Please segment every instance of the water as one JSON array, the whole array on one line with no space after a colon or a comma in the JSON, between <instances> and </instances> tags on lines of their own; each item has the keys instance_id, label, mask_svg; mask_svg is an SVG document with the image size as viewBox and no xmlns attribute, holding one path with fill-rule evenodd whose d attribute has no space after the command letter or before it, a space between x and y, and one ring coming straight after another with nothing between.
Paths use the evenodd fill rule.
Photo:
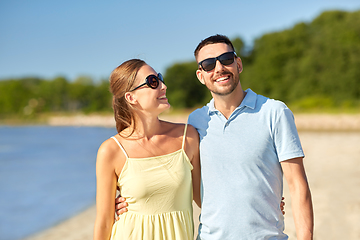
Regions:
<instances>
[{"instance_id":1,"label":"water","mask_svg":"<svg viewBox=\"0 0 360 240\"><path fill-rule=\"evenodd\" d=\"M96 184L95 167L97 150L102 142L116 133L115 129L111 128L91 127L60 127L38 126L14 127L0 126L0 240L17 240L52 226L95 204Z\"/></svg>"}]
</instances>

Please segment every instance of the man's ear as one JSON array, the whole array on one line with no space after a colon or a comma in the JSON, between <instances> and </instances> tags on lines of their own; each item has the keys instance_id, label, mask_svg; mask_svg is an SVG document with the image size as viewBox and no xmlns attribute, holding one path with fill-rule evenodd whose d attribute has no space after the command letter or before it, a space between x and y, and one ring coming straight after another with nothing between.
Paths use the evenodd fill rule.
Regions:
<instances>
[{"instance_id":1,"label":"man's ear","mask_svg":"<svg viewBox=\"0 0 360 240\"><path fill-rule=\"evenodd\" d=\"M132 104L136 104L137 102L135 95L131 92L126 92L124 98L125 96L125 100L129 103Z\"/></svg>"},{"instance_id":2,"label":"man's ear","mask_svg":"<svg viewBox=\"0 0 360 240\"><path fill-rule=\"evenodd\" d=\"M239 74L243 71L243 67L242 62L240 58L241 57L236 57L236 61L238 68Z\"/></svg>"},{"instance_id":3,"label":"man's ear","mask_svg":"<svg viewBox=\"0 0 360 240\"><path fill-rule=\"evenodd\" d=\"M196 75L199 81L204 85L205 85L205 82L203 78L203 73L199 68L196 72Z\"/></svg>"}]
</instances>

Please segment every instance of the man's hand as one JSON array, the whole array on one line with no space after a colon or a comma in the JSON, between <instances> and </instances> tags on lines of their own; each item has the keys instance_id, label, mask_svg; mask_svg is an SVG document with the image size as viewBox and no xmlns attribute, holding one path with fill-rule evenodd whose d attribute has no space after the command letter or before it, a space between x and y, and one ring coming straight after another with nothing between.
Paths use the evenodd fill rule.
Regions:
<instances>
[{"instance_id":1,"label":"man's hand","mask_svg":"<svg viewBox=\"0 0 360 240\"><path fill-rule=\"evenodd\" d=\"M128 211L127 207L128 205L128 203L127 203L125 198L120 196L118 196L115 200L115 210L117 217L116 215L116 220L119 220L119 216Z\"/></svg>"}]
</instances>

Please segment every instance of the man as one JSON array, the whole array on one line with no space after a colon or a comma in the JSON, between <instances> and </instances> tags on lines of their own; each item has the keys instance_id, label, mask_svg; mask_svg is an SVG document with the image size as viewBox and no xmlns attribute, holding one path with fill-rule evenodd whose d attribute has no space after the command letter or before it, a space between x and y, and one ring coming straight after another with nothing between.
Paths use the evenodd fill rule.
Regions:
<instances>
[{"instance_id":1,"label":"man","mask_svg":"<svg viewBox=\"0 0 360 240\"><path fill-rule=\"evenodd\" d=\"M194 53L199 68L196 72L199 81L209 89L213 98L206 106L193 112L189 116L188 122L196 128L200 136L200 151L202 187L201 192L202 200L200 222L198 239L210 240L251 239L288 239L287 235L283 233L284 227L284 220L280 207L283 185L282 176L284 175L288 183L292 201L292 207L297 234L297 239L312 239L313 231L313 214L311 196L303 164L304 156L294 121L292 113L282 102L269 99L257 94L250 90L243 91L239 79L239 75L243 69L241 59L235 55L232 43L226 36L214 35L200 42Z\"/></svg>"},{"instance_id":2,"label":"man","mask_svg":"<svg viewBox=\"0 0 360 240\"><path fill-rule=\"evenodd\" d=\"M200 137L200 149L202 188L202 206L199 230L199 239L288 239L283 232L284 226L283 216L279 207L282 194L282 175L284 174L289 186L292 202L293 213L298 239L312 239L313 227L313 216L311 196L303 164L303 153L291 111L281 102L269 99L254 93L250 89L243 91L239 79L239 75L243 69L241 59L234 54L234 48L228 37L216 35L203 40L197 47L194 54L200 68L196 72L199 81L210 90L213 98L206 106L191 113L188 122L198 130Z\"/></svg>"}]
</instances>

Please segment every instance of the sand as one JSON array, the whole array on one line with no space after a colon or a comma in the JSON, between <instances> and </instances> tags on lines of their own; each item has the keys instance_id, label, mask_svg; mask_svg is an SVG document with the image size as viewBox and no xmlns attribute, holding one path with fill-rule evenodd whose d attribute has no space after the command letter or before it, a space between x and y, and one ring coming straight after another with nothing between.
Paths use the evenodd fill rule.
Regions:
<instances>
[{"instance_id":1,"label":"sand","mask_svg":"<svg viewBox=\"0 0 360 240\"><path fill-rule=\"evenodd\" d=\"M312 195L314 209L315 229L314 239L324 239L331 240L340 239L355 240L360 239L360 169L359 165L360 159L360 132L302 132L301 130L300 135L305 154L304 162ZM286 211L285 220L286 232L290 237L290 239L296 239L295 230L291 210L291 201L288 189L285 180L284 195L286 199Z\"/></svg>"},{"instance_id":2,"label":"sand","mask_svg":"<svg viewBox=\"0 0 360 240\"><path fill-rule=\"evenodd\" d=\"M324 239L331 240L340 239L355 240L360 239L360 165L360 115L325 115L296 115L295 117L300 137L305 153L305 166L313 200L315 220L315 226L314 239L320 240ZM64 222L29 238L26 240L75 240L92 239L95 216L95 205L87 210ZM113 126L110 117L85 118L77 115L76 122L69 118L53 119L51 125L74 125L99 125ZM291 239L296 239L296 234L292 216L290 195L285 180L284 195L286 199L285 231ZM184 122L185 117L172 115L162 117L166 120ZM194 206L194 220L197 227L199 210Z\"/></svg>"}]
</instances>

